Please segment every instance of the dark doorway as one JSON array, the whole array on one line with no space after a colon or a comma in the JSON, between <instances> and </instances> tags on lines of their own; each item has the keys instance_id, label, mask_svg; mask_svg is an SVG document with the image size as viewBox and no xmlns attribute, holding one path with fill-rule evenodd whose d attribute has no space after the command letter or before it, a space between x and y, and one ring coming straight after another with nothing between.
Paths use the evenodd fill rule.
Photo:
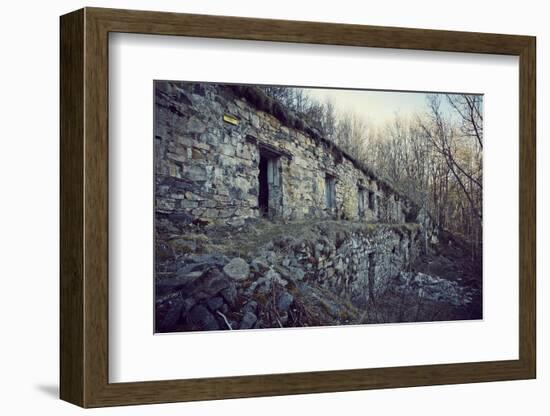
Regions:
<instances>
[{"instance_id":1,"label":"dark doorway","mask_svg":"<svg viewBox=\"0 0 550 416\"><path fill-rule=\"evenodd\" d=\"M261 216L267 216L269 212L269 195L268 172L268 159L264 156L260 154L259 171L259 208Z\"/></svg>"}]
</instances>

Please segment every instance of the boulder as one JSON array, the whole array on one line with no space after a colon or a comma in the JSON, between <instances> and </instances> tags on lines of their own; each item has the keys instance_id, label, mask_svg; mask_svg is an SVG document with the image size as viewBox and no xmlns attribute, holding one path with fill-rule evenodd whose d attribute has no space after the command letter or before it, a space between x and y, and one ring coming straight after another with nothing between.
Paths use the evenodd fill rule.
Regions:
<instances>
[{"instance_id":1,"label":"boulder","mask_svg":"<svg viewBox=\"0 0 550 416\"><path fill-rule=\"evenodd\" d=\"M252 312L248 311L249 312L246 312L242 319L240 326L240 329L249 329L253 327L257 320L257 316Z\"/></svg>"},{"instance_id":2,"label":"boulder","mask_svg":"<svg viewBox=\"0 0 550 416\"><path fill-rule=\"evenodd\" d=\"M266 260L260 257L256 257L258 258L253 259L251 263L251 266L254 271L258 273L260 272L264 272L269 269L269 265L266 261Z\"/></svg>"},{"instance_id":3,"label":"boulder","mask_svg":"<svg viewBox=\"0 0 550 416\"><path fill-rule=\"evenodd\" d=\"M247 295L250 296L256 291L260 293L265 294L269 293L273 285L276 284L282 286L287 286L288 282L280 276L281 275L272 269L269 269L267 273L262 277L259 278L254 282L249 287L246 292Z\"/></svg>"},{"instance_id":4,"label":"boulder","mask_svg":"<svg viewBox=\"0 0 550 416\"><path fill-rule=\"evenodd\" d=\"M210 310L214 312L220 308L223 304L223 298L219 296L217 296L212 298L207 301L207 305Z\"/></svg>"},{"instance_id":5,"label":"boulder","mask_svg":"<svg viewBox=\"0 0 550 416\"><path fill-rule=\"evenodd\" d=\"M237 257L232 259L223 269L224 273L231 278L235 280L243 280L248 278L250 273L250 268L247 262L241 258Z\"/></svg>"},{"instance_id":6,"label":"boulder","mask_svg":"<svg viewBox=\"0 0 550 416\"><path fill-rule=\"evenodd\" d=\"M197 305L192 308L188 316L189 323L192 330L218 330L220 329L217 321L213 314L203 305Z\"/></svg>"},{"instance_id":7,"label":"boulder","mask_svg":"<svg viewBox=\"0 0 550 416\"><path fill-rule=\"evenodd\" d=\"M284 292L278 297L277 307L280 313L281 312L287 312L291 305L294 299L293 295L288 292Z\"/></svg>"},{"instance_id":8,"label":"boulder","mask_svg":"<svg viewBox=\"0 0 550 416\"><path fill-rule=\"evenodd\" d=\"M182 313L182 309L184 309L184 301L179 297L175 299L170 301L169 301L167 306L168 310L161 321L156 328L155 328L157 332L170 332L175 330L180 320Z\"/></svg>"},{"instance_id":9,"label":"boulder","mask_svg":"<svg viewBox=\"0 0 550 416\"><path fill-rule=\"evenodd\" d=\"M193 297L200 300L213 297L223 290L230 286L230 281L216 268L212 268L195 270L187 268L179 271L176 277L161 279L157 280L155 285L156 289L156 295L157 299L164 294L179 292L185 297ZM184 271L188 273L183 274Z\"/></svg>"},{"instance_id":10,"label":"boulder","mask_svg":"<svg viewBox=\"0 0 550 416\"><path fill-rule=\"evenodd\" d=\"M167 278L159 279L155 280L155 294L157 298L164 295L180 291L186 291L185 289L191 286L202 276L202 272L198 273L194 272L189 272L189 273Z\"/></svg>"},{"instance_id":11,"label":"boulder","mask_svg":"<svg viewBox=\"0 0 550 416\"><path fill-rule=\"evenodd\" d=\"M228 287L221 290L220 294L228 305L232 307L234 307L236 303L238 294L237 295L237 290L234 283L231 282L228 286Z\"/></svg>"},{"instance_id":12,"label":"boulder","mask_svg":"<svg viewBox=\"0 0 550 416\"><path fill-rule=\"evenodd\" d=\"M229 258L227 256L220 254L190 254L183 257L179 261L179 269L182 269L186 267L194 267L195 269L200 268L206 268L209 266L218 267L222 267L229 262Z\"/></svg>"},{"instance_id":13,"label":"boulder","mask_svg":"<svg viewBox=\"0 0 550 416\"><path fill-rule=\"evenodd\" d=\"M252 300L248 302L247 302L243 308L243 312L246 314L248 312L256 313L258 305L258 304L256 301Z\"/></svg>"},{"instance_id":14,"label":"boulder","mask_svg":"<svg viewBox=\"0 0 550 416\"><path fill-rule=\"evenodd\" d=\"M301 268L295 267L293 267L289 269L291 278L295 280L303 280L305 274L303 270Z\"/></svg>"},{"instance_id":15,"label":"boulder","mask_svg":"<svg viewBox=\"0 0 550 416\"><path fill-rule=\"evenodd\" d=\"M222 274L218 272L219 273L211 278L208 282L202 289L203 290L212 296L216 295L225 289L231 286L231 282L225 278Z\"/></svg>"},{"instance_id":16,"label":"boulder","mask_svg":"<svg viewBox=\"0 0 550 416\"><path fill-rule=\"evenodd\" d=\"M208 269L208 265L201 263L190 263L192 264L179 265L176 275L179 277L188 277L190 276L194 278L199 277Z\"/></svg>"},{"instance_id":17,"label":"boulder","mask_svg":"<svg viewBox=\"0 0 550 416\"><path fill-rule=\"evenodd\" d=\"M189 297L183 300L182 316L188 313L193 306L195 306L196 302L195 298Z\"/></svg>"}]
</instances>

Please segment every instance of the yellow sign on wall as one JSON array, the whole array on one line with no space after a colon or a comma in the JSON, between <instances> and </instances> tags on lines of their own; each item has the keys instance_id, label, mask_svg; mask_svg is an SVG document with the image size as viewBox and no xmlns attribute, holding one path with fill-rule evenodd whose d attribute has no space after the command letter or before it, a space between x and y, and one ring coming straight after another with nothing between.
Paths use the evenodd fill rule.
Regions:
<instances>
[{"instance_id":1,"label":"yellow sign on wall","mask_svg":"<svg viewBox=\"0 0 550 416\"><path fill-rule=\"evenodd\" d=\"M235 117L230 115L225 114L223 117L223 120L228 123L233 125L237 125L239 124L239 120Z\"/></svg>"}]
</instances>

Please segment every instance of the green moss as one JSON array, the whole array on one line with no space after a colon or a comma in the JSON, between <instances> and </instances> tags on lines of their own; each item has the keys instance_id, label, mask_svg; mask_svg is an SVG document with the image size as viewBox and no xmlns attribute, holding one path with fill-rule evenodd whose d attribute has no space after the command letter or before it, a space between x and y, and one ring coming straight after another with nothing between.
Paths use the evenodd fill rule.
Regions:
<instances>
[{"instance_id":1,"label":"green moss","mask_svg":"<svg viewBox=\"0 0 550 416\"><path fill-rule=\"evenodd\" d=\"M251 260L258 249L267 246L279 256L283 257L289 253L304 250L313 252L315 246L321 238L326 240L337 249L353 235L361 234L368 237L382 231L387 230L412 237L417 234L420 229L419 224L388 224L370 223L341 220L328 221L316 220L289 222L275 222L264 220L260 220L255 223L248 225L237 233L230 227L218 226L210 227L205 234L188 234L172 239L168 243L176 253L183 254L192 252L197 253L220 253L230 257L236 256Z\"/></svg>"}]
</instances>

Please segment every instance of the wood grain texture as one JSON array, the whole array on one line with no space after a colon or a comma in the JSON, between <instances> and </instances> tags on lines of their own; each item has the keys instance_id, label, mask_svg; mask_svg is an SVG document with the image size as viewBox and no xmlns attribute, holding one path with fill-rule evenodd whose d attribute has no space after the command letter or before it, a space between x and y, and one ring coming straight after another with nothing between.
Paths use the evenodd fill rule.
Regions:
<instances>
[{"instance_id":1,"label":"wood grain texture","mask_svg":"<svg viewBox=\"0 0 550 416\"><path fill-rule=\"evenodd\" d=\"M519 113L520 117L519 134L520 171L519 190L520 201L519 206L519 234L520 242L519 275L520 315L519 319L520 359L529 370L531 377L536 378L536 41L533 37L528 45L523 49L520 55L520 92Z\"/></svg>"},{"instance_id":2,"label":"wood grain texture","mask_svg":"<svg viewBox=\"0 0 550 416\"><path fill-rule=\"evenodd\" d=\"M83 306L84 302L83 275L84 232L83 225L83 197L84 193L83 182L84 163L83 152L84 110L84 81L83 77L84 61L84 12L80 10L61 19L60 26L61 33L60 40L60 174L60 398L79 405L84 405L83 379L85 372L83 359L84 337L84 323Z\"/></svg>"},{"instance_id":3,"label":"wood grain texture","mask_svg":"<svg viewBox=\"0 0 550 416\"><path fill-rule=\"evenodd\" d=\"M239 39L285 42L392 48L497 54L518 54L529 42L530 37L525 36L417 29L297 21L218 16L185 14L158 12L87 8L88 13L93 14L93 18L101 21L105 29L112 32L136 33L214 38Z\"/></svg>"},{"instance_id":4,"label":"wood grain texture","mask_svg":"<svg viewBox=\"0 0 550 416\"><path fill-rule=\"evenodd\" d=\"M90 407L340 391L534 378L536 373L535 296L535 104L535 41L534 37L350 25L105 9L87 8L61 17L61 398L84 407ZM108 32L121 32L166 35L288 42L515 55L520 56L520 268L519 273L520 295L520 355L519 360L352 370L127 383L108 383L108 39Z\"/></svg>"}]
</instances>

